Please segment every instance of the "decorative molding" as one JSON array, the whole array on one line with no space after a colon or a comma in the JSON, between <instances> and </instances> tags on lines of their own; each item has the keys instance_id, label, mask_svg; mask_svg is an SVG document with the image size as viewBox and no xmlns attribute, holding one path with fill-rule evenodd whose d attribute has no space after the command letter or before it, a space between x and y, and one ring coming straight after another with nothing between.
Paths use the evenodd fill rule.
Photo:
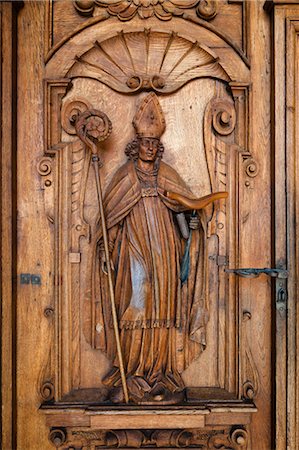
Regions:
<instances>
[{"instance_id":1,"label":"decorative molding","mask_svg":"<svg viewBox=\"0 0 299 450\"><path fill-rule=\"evenodd\" d=\"M248 431L242 427L229 427L222 429L194 429L190 430L182 429L173 429L139 430L134 429L122 430L104 430L80 428L66 430L65 428L54 428L50 431L49 438L52 444L57 447L66 443L67 448L83 448L87 450L94 448L147 448L202 448L200 449L245 450L248 448Z\"/></svg>"},{"instance_id":2,"label":"decorative molding","mask_svg":"<svg viewBox=\"0 0 299 450\"><path fill-rule=\"evenodd\" d=\"M243 125L238 128L243 131L236 143L236 150L240 155L242 159L242 163L243 169L247 177L245 180L245 186L249 188L253 188L252 179L258 175L259 171L259 165L257 161L248 148L248 134L249 122L248 124L249 117L248 94L248 85L236 82L229 82L230 86L235 103L235 107L239 116L239 123Z\"/></svg>"},{"instance_id":3,"label":"decorative molding","mask_svg":"<svg viewBox=\"0 0 299 450\"><path fill-rule=\"evenodd\" d=\"M222 136L226 136L230 134L234 131L236 124L236 112L233 103L226 100L216 98L213 102L212 107L213 108L212 113L212 121L213 127L215 132Z\"/></svg>"},{"instance_id":4,"label":"decorative molding","mask_svg":"<svg viewBox=\"0 0 299 450\"><path fill-rule=\"evenodd\" d=\"M52 47L53 45L53 0L48 0L45 4L45 16L44 21L45 21L44 42L44 49L45 55L44 53L45 58L48 53Z\"/></svg>"},{"instance_id":5,"label":"decorative molding","mask_svg":"<svg viewBox=\"0 0 299 450\"><path fill-rule=\"evenodd\" d=\"M243 349L242 353L243 359L242 363L243 371L243 379L242 394L243 399L252 401L257 395L259 390L259 377L258 372L250 347L250 340L248 335L250 331L251 327L251 321L252 317L250 311L244 310L242 320L243 330L242 334L243 338L242 341Z\"/></svg>"},{"instance_id":6,"label":"decorative molding","mask_svg":"<svg viewBox=\"0 0 299 450\"><path fill-rule=\"evenodd\" d=\"M43 400L43 401L48 402L54 399L55 391L55 389L53 383L49 381L46 381L41 387L40 393Z\"/></svg>"},{"instance_id":7,"label":"decorative molding","mask_svg":"<svg viewBox=\"0 0 299 450\"><path fill-rule=\"evenodd\" d=\"M75 58L76 61L68 73L68 78L83 77L93 78L107 85L111 88L122 93L136 93L142 90L152 90L162 93L170 93L177 90L190 81L197 78L208 77L215 78L230 82L230 78L221 65L217 56L212 50L196 41L192 42L175 32L160 32L145 28L142 32L125 33L121 31L111 38L100 42L96 41L88 51Z\"/></svg>"},{"instance_id":8,"label":"decorative molding","mask_svg":"<svg viewBox=\"0 0 299 450\"><path fill-rule=\"evenodd\" d=\"M52 172L52 158L48 157L44 157L40 159L37 166L37 170L40 176L47 176L51 174Z\"/></svg>"},{"instance_id":9,"label":"decorative molding","mask_svg":"<svg viewBox=\"0 0 299 450\"><path fill-rule=\"evenodd\" d=\"M237 195L238 189L236 182L236 171L238 155L235 150L236 134L236 126L240 119L235 108L234 102L224 89L209 101L205 110L203 128L206 157L210 178L211 192L224 191L229 192L229 199L220 201L217 207L206 211L208 223L208 237L211 243L211 248L209 258L209 273L216 287L210 286L211 303L218 302L220 319L225 325L227 333L231 333L234 337L238 332L235 326L235 319L237 299L231 292L228 296L227 279L222 266L233 262L235 258L236 238L236 231L238 227L238 217L233 208L232 200ZM225 351L219 345L217 358L222 362L229 359L239 364L238 351L224 345ZM223 371L219 364L219 383L227 383L228 378L231 383L231 390L235 389L234 368L229 368L229 375ZM231 315L223 312L230 309ZM237 350L239 344L236 340L235 345Z\"/></svg>"},{"instance_id":10,"label":"decorative molding","mask_svg":"<svg viewBox=\"0 0 299 450\"><path fill-rule=\"evenodd\" d=\"M53 399L54 395L56 400L71 389L77 387L79 383L80 352L78 347L79 337L80 309L79 305L80 291L77 284L80 274L80 264L81 260L80 247L81 237L90 240L90 225L85 221L83 209L90 158L84 144L78 139L74 140L74 124L77 115L92 106L79 98L63 104L63 97L71 86L69 78L59 80L46 80L45 85L45 156L40 159L37 164L37 170L41 178L41 187L44 192L45 213L48 219L54 226L54 304L45 308L44 313L53 334L53 340L47 360L41 377L40 390L43 403ZM72 352L71 369L63 373L58 369ZM69 323L69 337L63 332L63 323ZM53 378L53 389L46 383ZM64 131L69 137L69 142L65 142ZM62 284L61 279L69 280ZM61 223L67 224L67 230Z\"/></svg>"},{"instance_id":11,"label":"decorative molding","mask_svg":"<svg viewBox=\"0 0 299 450\"><path fill-rule=\"evenodd\" d=\"M218 9L218 0L201 0L198 5L196 9L196 12L199 17L205 20L212 20L217 15Z\"/></svg>"},{"instance_id":12,"label":"decorative molding","mask_svg":"<svg viewBox=\"0 0 299 450\"><path fill-rule=\"evenodd\" d=\"M62 122L61 117L61 107L62 99L71 86L71 80L64 78L65 79L53 80L45 80L44 99L44 146L46 155L50 156L54 156L59 149L57 146L61 143L61 134L62 130L61 126Z\"/></svg>"},{"instance_id":13,"label":"decorative molding","mask_svg":"<svg viewBox=\"0 0 299 450\"><path fill-rule=\"evenodd\" d=\"M53 168L54 162L52 158L46 156L39 159L37 166L37 171L41 177L41 186L44 191L44 200L45 212L46 216L50 223L54 223L54 199L53 176Z\"/></svg>"},{"instance_id":14,"label":"decorative molding","mask_svg":"<svg viewBox=\"0 0 299 450\"><path fill-rule=\"evenodd\" d=\"M251 153L242 151L243 164L244 170L247 176L251 178L255 178L258 175L259 171L259 166L256 160L253 158Z\"/></svg>"},{"instance_id":15,"label":"decorative molding","mask_svg":"<svg viewBox=\"0 0 299 450\"><path fill-rule=\"evenodd\" d=\"M190 10L195 8L197 16L205 20L211 20L216 16L217 12L218 0L128 0L124 1L116 0L75 0L73 3L74 7L79 14L83 16L93 16L97 9L106 9L109 15L118 17L119 20L124 21L128 21L132 19L137 15L142 19L147 19L154 16L161 20L166 21L171 20L173 16L183 16L185 10Z\"/></svg>"},{"instance_id":16,"label":"decorative molding","mask_svg":"<svg viewBox=\"0 0 299 450\"><path fill-rule=\"evenodd\" d=\"M227 175L228 177L228 152L232 149L233 145L226 138L234 132L237 118L235 108L233 102L223 98L214 97L207 106L206 108L204 120L204 139L207 162L209 170L211 182L211 187L212 191L222 191L228 189ZM225 201L221 201L221 210L225 215Z\"/></svg>"},{"instance_id":17,"label":"decorative molding","mask_svg":"<svg viewBox=\"0 0 299 450\"><path fill-rule=\"evenodd\" d=\"M84 99L77 99L68 101L64 103L61 109L61 125L65 132L71 135L76 135L76 131L75 126L77 116L81 113L93 107Z\"/></svg>"},{"instance_id":18,"label":"decorative molding","mask_svg":"<svg viewBox=\"0 0 299 450\"><path fill-rule=\"evenodd\" d=\"M63 428L58 428L56 429L54 428L50 430L49 437L49 441L57 448L63 445L66 441L67 437L66 430Z\"/></svg>"},{"instance_id":19,"label":"decorative molding","mask_svg":"<svg viewBox=\"0 0 299 450\"><path fill-rule=\"evenodd\" d=\"M88 152L85 146L78 140L72 147L71 176L71 209L72 217L71 215L72 229L72 253L78 253L80 248L79 242L81 237L85 237L89 242L90 238L90 226L86 221L84 217L84 203L86 188L88 174L90 163L90 152Z\"/></svg>"},{"instance_id":20,"label":"decorative molding","mask_svg":"<svg viewBox=\"0 0 299 450\"><path fill-rule=\"evenodd\" d=\"M207 448L210 449L233 450L244 449L244 450L248 448L248 433L246 429L241 427L233 427L228 433L224 433L222 436L217 434L209 438Z\"/></svg>"}]
</instances>

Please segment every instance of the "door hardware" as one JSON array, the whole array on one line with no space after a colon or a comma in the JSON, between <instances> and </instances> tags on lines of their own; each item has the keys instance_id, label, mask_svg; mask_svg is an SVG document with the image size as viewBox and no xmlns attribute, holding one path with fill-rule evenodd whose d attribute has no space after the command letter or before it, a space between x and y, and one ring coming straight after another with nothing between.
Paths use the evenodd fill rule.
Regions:
<instances>
[{"instance_id":1,"label":"door hardware","mask_svg":"<svg viewBox=\"0 0 299 450\"><path fill-rule=\"evenodd\" d=\"M20 276L20 283L23 284L30 284L31 280L31 274L25 273L21 273Z\"/></svg>"},{"instance_id":2,"label":"door hardware","mask_svg":"<svg viewBox=\"0 0 299 450\"><path fill-rule=\"evenodd\" d=\"M277 293L277 303L286 303L287 299L287 293L285 289L281 288L280 288Z\"/></svg>"},{"instance_id":3,"label":"door hardware","mask_svg":"<svg viewBox=\"0 0 299 450\"><path fill-rule=\"evenodd\" d=\"M38 274L32 274L31 277L31 284L34 285L41 285L41 276Z\"/></svg>"},{"instance_id":4,"label":"door hardware","mask_svg":"<svg viewBox=\"0 0 299 450\"><path fill-rule=\"evenodd\" d=\"M37 274L21 273L20 276L20 283L30 285L28 284L37 285L41 285L41 275Z\"/></svg>"},{"instance_id":5,"label":"door hardware","mask_svg":"<svg viewBox=\"0 0 299 450\"><path fill-rule=\"evenodd\" d=\"M238 269L225 269L226 274L227 273L234 273L234 274L244 278L256 278L263 274L276 278L284 279L288 278L288 271L284 269L270 268L240 268Z\"/></svg>"}]
</instances>

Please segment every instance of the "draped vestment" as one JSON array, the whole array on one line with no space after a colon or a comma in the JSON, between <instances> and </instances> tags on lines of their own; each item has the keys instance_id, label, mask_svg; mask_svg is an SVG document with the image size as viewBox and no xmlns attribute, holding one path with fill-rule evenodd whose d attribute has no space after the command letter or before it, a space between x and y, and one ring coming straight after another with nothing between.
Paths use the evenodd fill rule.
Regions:
<instances>
[{"instance_id":1,"label":"draped vestment","mask_svg":"<svg viewBox=\"0 0 299 450\"><path fill-rule=\"evenodd\" d=\"M112 260L114 265L114 281L115 297L124 363L127 378L138 377L145 390L151 388L156 382L162 382L171 392L183 388L180 374L205 347L205 332L208 315L206 305L206 251L205 226L203 216L199 230L192 230L188 250L188 277L184 283L181 279L181 267L187 243L182 237L175 215L187 209L166 196L166 190L190 197L194 197L175 170L161 161L152 173L147 174L139 170L133 161L129 161L117 171L108 187L104 200L104 206ZM99 224L94 246L93 293L93 307L95 334L94 345L106 353L113 363L114 369L103 381L107 386L116 386L120 384L120 380L107 283L107 277L100 268L99 253L102 243L102 232Z\"/></svg>"}]
</instances>

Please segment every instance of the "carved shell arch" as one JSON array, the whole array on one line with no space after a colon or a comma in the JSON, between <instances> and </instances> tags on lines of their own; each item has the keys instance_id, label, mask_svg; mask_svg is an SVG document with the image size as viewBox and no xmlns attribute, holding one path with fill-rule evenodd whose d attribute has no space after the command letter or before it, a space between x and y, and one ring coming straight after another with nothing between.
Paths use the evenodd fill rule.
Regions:
<instances>
[{"instance_id":1,"label":"carved shell arch","mask_svg":"<svg viewBox=\"0 0 299 450\"><path fill-rule=\"evenodd\" d=\"M171 30L177 30L168 54L168 62L171 54L175 56L175 44L179 47L185 46L186 52L194 45L191 53L184 60L183 64L186 64L200 53L211 60L219 58L214 66L215 77L228 81L237 81L243 84L250 84L250 64L244 55L228 37L224 36L209 23L202 21L195 23L187 22L181 18L173 17L170 28L169 22L159 21L153 17L147 20L146 25L136 18L128 23L122 22L115 18L99 17L97 16L89 19L53 47L46 57L45 78L54 79L81 76L90 76L95 79L95 71L90 71L90 75L85 75L88 70L79 69L80 63L75 59L87 56L88 52L94 51L97 41L102 47L111 46L113 40L121 41L121 35L132 38L131 45L138 35L137 52L139 46L142 50L143 63L146 52L145 43L149 41L149 55L153 55L153 42L157 41L157 36L163 36L161 49L159 45L155 52L162 58L165 48L172 35ZM206 71L208 76L214 76L207 72L206 67L201 67L201 72ZM192 77L203 76L202 74L192 73ZM124 48L119 45L122 53L125 58ZM182 62L179 67L175 67L177 71L182 68ZM125 92L131 92L128 85ZM159 90L159 80L155 79ZM132 57L135 63L136 59L133 53ZM129 65L126 69L131 68L131 60ZM132 54L134 48L129 47ZM192 70L188 70L189 77ZM152 66L150 62L148 69Z\"/></svg>"},{"instance_id":2,"label":"carved shell arch","mask_svg":"<svg viewBox=\"0 0 299 450\"><path fill-rule=\"evenodd\" d=\"M76 56L74 64L67 75L69 78L82 77L94 78L119 92L126 93L134 93L147 89L154 90L160 93L170 93L176 91L191 80L204 77L216 78L227 82L231 80L229 76L221 65L218 57L211 49L196 41L192 41L177 33L171 32L153 31L149 29L135 32L119 32L114 36L100 42L96 40L91 48L79 56Z\"/></svg>"}]
</instances>

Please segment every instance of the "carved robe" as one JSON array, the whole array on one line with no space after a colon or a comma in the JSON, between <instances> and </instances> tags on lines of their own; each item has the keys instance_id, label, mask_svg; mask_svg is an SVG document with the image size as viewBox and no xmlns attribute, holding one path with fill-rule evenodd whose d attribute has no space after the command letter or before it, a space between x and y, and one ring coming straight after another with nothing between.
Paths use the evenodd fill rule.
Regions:
<instances>
[{"instance_id":1,"label":"carved robe","mask_svg":"<svg viewBox=\"0 0 299 450\"><path fill-rule=\"evenodd\" d=\"M149 392L155 384L161 383L171 392L182 389L183 383L180 374L201 351L205 346L205 329L208 318L205 295L205 235L203 222L199 230L193 230L188 243L182 238L175 215L182 212L185 208L165 196L165 191L172 191L189 197L193 195L178 174L167 164L160 162L152 173L148 174L140 171L134 162L130 161L121 167L114 176L106 192L104 202L111 254L114 266L115 294L124 363L127 379L137 379L142 389ZM93 286L95 305L95 347L105 351L113 362L114 370L103 380L107 386L120 386L120 381L107 285L107 278L97 264ZM187 252L189 266L187 280L182 284L181 277L182 261ZM101 244L101 229L95 240ZM97 253L96 262L100 261Z\"/></svg>"}]
</instances>

